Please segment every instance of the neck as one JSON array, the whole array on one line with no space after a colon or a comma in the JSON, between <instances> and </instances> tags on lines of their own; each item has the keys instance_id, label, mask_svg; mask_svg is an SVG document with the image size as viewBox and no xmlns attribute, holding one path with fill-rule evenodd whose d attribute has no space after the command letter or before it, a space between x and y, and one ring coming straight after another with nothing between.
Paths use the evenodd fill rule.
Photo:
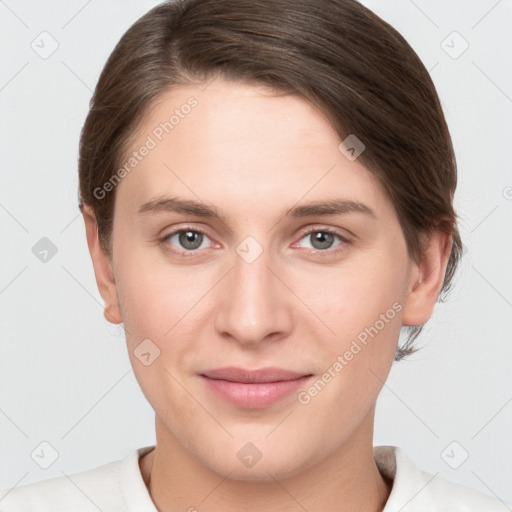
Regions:
<instances>
[{"instance_id":1,"label":"neck","mask_svg":"<svg viewBox=\"0 0 512 512\"><path fill-rule=\"evenodd\" d=\"M211 471L171 436L165 436L159 443L157 427L157 446L139 461L142 475L151 496L159 512L170 512L188 510L199 510L203 512L241 508L249 512L266 511L292 512L300 509L312 512L331 510L343 511L354 510L363 510L371 512L382 512L393 484L382 477L374 461L371 435L363 445L359 442L343 445L326 459L291 477L280 479L272 478L266 481L245 481L235 480Z\"/></svg>"}]
</instances>

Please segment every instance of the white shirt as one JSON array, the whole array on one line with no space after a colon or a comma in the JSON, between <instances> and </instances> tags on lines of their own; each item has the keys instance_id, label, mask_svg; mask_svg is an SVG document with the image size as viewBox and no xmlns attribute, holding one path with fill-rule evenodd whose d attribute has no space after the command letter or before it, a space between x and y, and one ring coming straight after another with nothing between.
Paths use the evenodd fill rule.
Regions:
<instances>
[{"instance_id":1,"label":"white shirt","mask_svg":"<svg viewBox=\"0 0 512 512\"><path fill-rule=\"evenodd\" d=\"M124 459L111 462L96 468L72 475L53 478L22 486L0 491L0 512L99 512L158 512L146 487L139 468L139 458L155 447L147 446L133 451ZM374 455L379 471L394 481L384 512L503 512L510 510L504 503L472 489L419 470L399 447L388 446L374 447Z\"/></svg>"}]
</instances>

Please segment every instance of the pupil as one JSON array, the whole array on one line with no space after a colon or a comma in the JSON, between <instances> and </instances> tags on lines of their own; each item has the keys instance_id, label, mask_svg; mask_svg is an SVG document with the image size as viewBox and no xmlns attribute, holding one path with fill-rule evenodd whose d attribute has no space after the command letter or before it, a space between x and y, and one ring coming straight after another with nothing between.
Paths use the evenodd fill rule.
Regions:
<instances>
[{"instance_id":1,"label":"pupil","mask_svg":"<svg viewBox=\"0 0 512 512\"><path fill-rule=\"evenodd\" d=\"M180 236L180 242L182 246L188 249L194 249L198 248L201 244L202 240L202 234L191 231L182 232ZM194 242L194 237L196 239Z\"/></svg>"},{"instance_id":2,"label":"pupil","mask_svg":"<svg viewBox=\"0 0 512 512\"><path fill-rule=\"evenodd\" d=\"M313 246L318 249L324 249L329 248L332 243L332 240L333 236L331 233L323 232L317 232L314 236L314 241ZM319 243L320 246L318 247L315 246L315 243Z\"/></svg>"}]
</instances>

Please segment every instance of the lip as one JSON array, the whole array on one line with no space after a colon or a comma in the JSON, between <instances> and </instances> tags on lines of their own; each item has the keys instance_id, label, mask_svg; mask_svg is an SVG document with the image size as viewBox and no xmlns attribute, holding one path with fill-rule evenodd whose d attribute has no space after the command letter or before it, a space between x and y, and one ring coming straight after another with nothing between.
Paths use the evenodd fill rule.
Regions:
<instances>
[{"instance_id":1,"label":"lip","mask_svg":"<svg viewBox=\"0 0 512 512\"><path fill-rule=\"evenodd\" d=\"M199 375L211 391L226 401L241 408L262 408L267 407L283 399L295 391L309 379L312 375L272 367L253 370L234 367L226 367L205 371Z\"/></svg>"}]
</instances>

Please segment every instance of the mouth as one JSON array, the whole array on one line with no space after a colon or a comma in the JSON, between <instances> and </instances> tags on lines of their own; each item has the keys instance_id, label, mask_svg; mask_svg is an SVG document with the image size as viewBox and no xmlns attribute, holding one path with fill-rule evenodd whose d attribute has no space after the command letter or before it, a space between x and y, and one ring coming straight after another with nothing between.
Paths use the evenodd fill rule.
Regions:
<instances>
[{"instance_id":1,"label":"mouth","mask_svg":"<svg viewBox=\"0 0 512 512\"><path fill-rule=\"evenodd\" d=\"M267 407L283 399L298 390L313 375L276 368L265 368L254 370L250 370L234 367L226 367L205 371L199 375L209 389L218 397L238 407L255 409Z\"/></svg>"}]
</instances>

